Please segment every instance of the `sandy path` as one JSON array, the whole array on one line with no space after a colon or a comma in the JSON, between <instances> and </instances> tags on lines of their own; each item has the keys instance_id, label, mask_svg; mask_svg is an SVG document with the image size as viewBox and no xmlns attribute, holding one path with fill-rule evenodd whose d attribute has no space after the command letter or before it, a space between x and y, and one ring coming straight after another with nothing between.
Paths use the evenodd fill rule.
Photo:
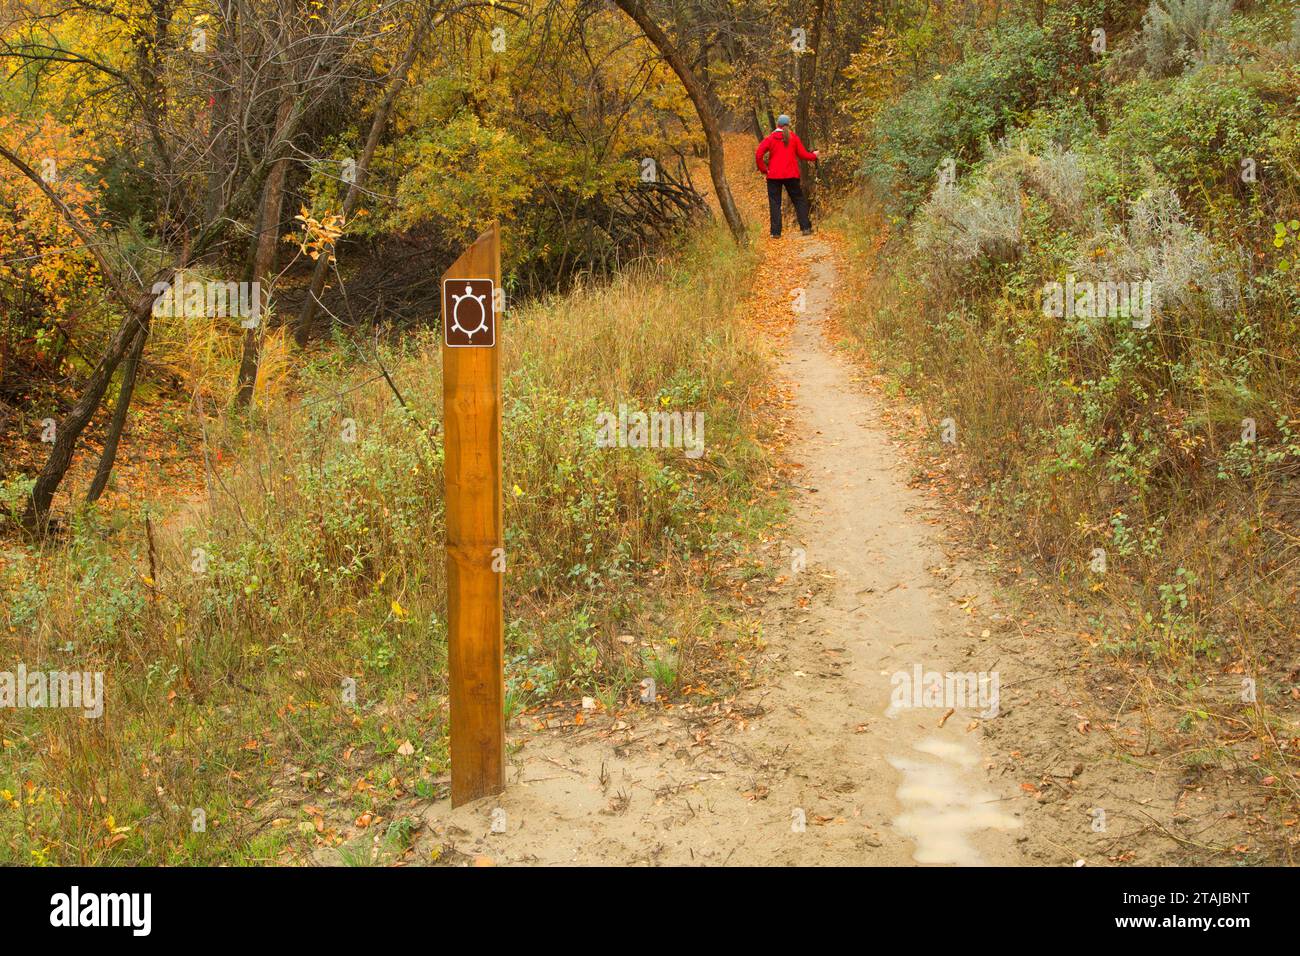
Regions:
<instances>
[{"instance_id":1,"label":"sandy path","mask_svg":"<svg viewBox=\"0 0 1300 956\"><path fill-rule=\"evenodd\" d=\"M797 253L807 310L799 316L779 374L795 385L791 455L804 476L781 561L804 549L807 565L793 580L815 584L812 602L800 608L795 587L764 610L768 647L764 683L738 704L763 715L751 721L712 721L648 709L636 724L599 716L579 732L531 732L512 726L511 744L519 745L503 796L452 810L444 800L427 808L425 844L444 847L443 860L479 857L508 863L963 864L1017 862L1014 831L1020 827L1005 788L987 777L977 705L959 709L944 721L945 706L891 711L891 675L900 671L978 671L991 665L944 582L929 570L945 563L934 529L925 519L927 500L907 486L899 453L885 438L876 399L854 387L850 370L831 353L821 332L836 285L835 267L824 242L793 235L781 240L785 255Z\"/></svg>"}]
</instances>

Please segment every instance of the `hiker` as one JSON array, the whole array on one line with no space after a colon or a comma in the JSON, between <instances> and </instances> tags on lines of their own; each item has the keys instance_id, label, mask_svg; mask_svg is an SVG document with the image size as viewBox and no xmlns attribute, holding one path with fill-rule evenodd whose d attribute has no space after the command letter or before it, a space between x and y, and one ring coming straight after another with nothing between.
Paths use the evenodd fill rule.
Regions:
<instances>
[{"instance_id":1,"label":"hiker","mask_svg":"<svg viewBox=\"0 0 1300 956\"><path fill-rule=\"evenodd\" d=\"M770 214L770 229L772 238L779 238L782 230L782 187L786 190L794 204L802 235L811 235L812 229L807 200L800 186L798 159L818 162L818 152L808 152L798 136L790 131L790 116L783 114L777 119L777 129L759 143L755 155L758 170L766 175Z\"/></svg>"}]
</instances>

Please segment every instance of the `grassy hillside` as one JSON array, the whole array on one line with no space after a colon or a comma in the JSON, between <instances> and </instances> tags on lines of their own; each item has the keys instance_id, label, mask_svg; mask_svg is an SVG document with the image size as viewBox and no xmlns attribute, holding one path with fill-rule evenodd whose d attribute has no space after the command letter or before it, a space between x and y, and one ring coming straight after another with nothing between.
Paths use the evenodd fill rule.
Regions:
<instances>
[{"instance_id":1,"label":"grassy hillside","mask_svg":"<svg viewBox=\"0 0 1300 956\"><path fill-rule=\"evenodd\" d=\"M842 217L864 266L846 310L848 337L929 413L934 453L952 457L976 489L984 530L1055 578L1084 611L1085 637L1099 683L1116 680L1144 704L1190 774L1225 768L1252 777L1291 815L1297 799L1299 688L1295 660L1300 529L1300 284L1293 264L1300 249L1300 16L1287 4L1257 4L1246 14L1232 14L1227 3L1194 2L1105 11L1082 4L1055 7L1042 24L1021 20L980 37L930 79L883 103L865 130L867 189ZM1089 48L1090 22L1127 23L1133 28L1112 31L1103 54ZM1091 282L1104 306L1079 297L1069 311L1060 307L1067 281L1077 291ZM1136 299L1105 296L1147 284L1154 307L1147 313Z\"/></svg>"}]
</instances>

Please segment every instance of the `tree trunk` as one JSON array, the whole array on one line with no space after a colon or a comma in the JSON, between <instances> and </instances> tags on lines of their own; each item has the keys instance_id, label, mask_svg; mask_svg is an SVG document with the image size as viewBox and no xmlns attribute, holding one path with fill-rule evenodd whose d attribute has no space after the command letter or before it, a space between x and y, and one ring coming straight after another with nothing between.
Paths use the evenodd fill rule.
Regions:
<instances>
[{"instance_id":1,"label":"tree trunk","mask_svg":"<svg viewBox=\"0 0 1300 956\"><path fill-rule=\"evenodd\" d=\"M122 368L122 378L113 414L98 465L86 498L88 504L98 500L106 486L115 462L116 453L124 427L145 343L149 333L151 314L147 312L136 332Z\"/></svg>"},{"instance_id":2,"label":"tree trunk","mask_svg":"<svg viewBox=\"0 0 1300 956\"><path fill-rule=\"evenodd\" d=\"M354 177L345 195L342 214L345 223L349 223L361 197L369 166L397 99L404 86L426 31L423 26L415 30L408 53L394 71L383 98L377 108L361 155L355 164ZM311 281L297 318L295 333L295 340L299 346L305 345L327 279L329 267L329 253L323 252L314 265Z\"/></svg>"},{"instance_id":3,"label":"tree trunk","mask_svg":"<svg viewBox=\"0 0 1300 956\"><path fill-rule=\"evenodd\" d=\"M767 120L767 131L770 132L776 130L776 115L771 108L772 98L770 83L767 79L763 79L761 84L764 96L765 109Z\"/></svg>"},{"instance_id":4,"label":"tree trunk","mask_svg":"<svg viewBox=\"0 0 1300 956\"><path fill-rule=\"evenodd\" d=\"M726 179L722 134L717 118L710 107L707 90L694 74L685 60L665 33L649 15L640 0L615 0L616 4L636 23L682 82L695 108L706 136L710 171L718 201L734 239L741 243L745 237L745 228Z\"/></svg>"},{"instance_id":5,"label":"tree trunk","mask_svg":"<svg viewBox=\"0 0 1300 956\"><path fill-rule=\"evenodd\" d=\"M205 217L209 222L219 214L231 174L232 157L226 127L230 121L232 93L231 72L231 56L226 55L227 36L235 33L237 7L229 0L217 0L219 30L217 36L208 38L216 65L209 129L207 161L210 165L207 175L205 203Z\"/></svg>"},{"instance_id":6,"label":"tree trunk","mask_svg":"<svg viewBox=\"0 0 1300 956\"><path fill-rule=\"evenodd\" d=\"M799 57L799 84L796 102L795 129L804 138L811 139L810 108L816 73L816 67L826 0L814 0L810 49ZM803 180L803 190L811 206L813 184L809 172L808 162L801 159L799 163L801 176Z\"/></svg>"},{"instance_id":7,"label":"tree trunk","mask_svg":"<svg viewBox=\"0 0 1300 956\"><path fill-rule=\"evenodd\" d=\"M761 141L766 134L762 124L763 107L762 102L762 83L755 79L751 84L752 94L752 105L749 111L752 128L757 141Z\"/></svg>"},{"instance_id":8,"label":"tree trunk","mask_svg":"<svg viewBox=\"0 0 1300 956\"><path fill-rule=\"evenodd\" d=\"M246 407L251 403L260 362L261 343L264 332L265 306L269 298L269 282L274 272L285 185L290 157L286 154L278 160L272 168L264 187L250 277L262 294L254 297L258 315L253 326L245 330L242 358L237 380L237 402L240 407ZM291 94L282 101L277 117L277 128L284 126L287 122L293 102Z\"/></svg>"},{"instance_id":9,"label":"tree trunk","mask_svg":"<svg viewBox=\"0 0 1300 956\"><path fill-rule=\"evenodd\" d=\"M71 463L77 440L98 408L112 376L129 348L133 345L142 328L147 328L156 295L149 293L142 297L118 328L106 352L92 373L82 393L56 429L55 440L49 456L33 488L23 524L33 531L43 530L56 491Z\"/></svg>"}]
</instances>

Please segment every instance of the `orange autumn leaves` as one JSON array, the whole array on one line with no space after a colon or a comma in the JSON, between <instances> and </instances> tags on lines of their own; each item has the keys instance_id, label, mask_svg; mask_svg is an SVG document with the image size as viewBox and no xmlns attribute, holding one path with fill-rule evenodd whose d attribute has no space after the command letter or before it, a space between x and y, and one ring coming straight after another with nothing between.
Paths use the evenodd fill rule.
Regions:
<instances>
[{"instance_id":1,"label":"orange autumn leaves","mask_svg":"<svg viewBox=\"0 0 1300 956\"><path fill-rule=\"evenodd\" d=\"M0 303L23 287L39 296L50 320L69 320L75 317L79 304L84 304L87 286L97 283L95 267L67 221L54 207L39 186L6 161L0 166L0 263ZM97 159L71 131L47 115L36 125L21 122L14 117L0 115L0 143L24 160L90 229L104 229L91 185Z\"/></svg>"}]
</instances>

